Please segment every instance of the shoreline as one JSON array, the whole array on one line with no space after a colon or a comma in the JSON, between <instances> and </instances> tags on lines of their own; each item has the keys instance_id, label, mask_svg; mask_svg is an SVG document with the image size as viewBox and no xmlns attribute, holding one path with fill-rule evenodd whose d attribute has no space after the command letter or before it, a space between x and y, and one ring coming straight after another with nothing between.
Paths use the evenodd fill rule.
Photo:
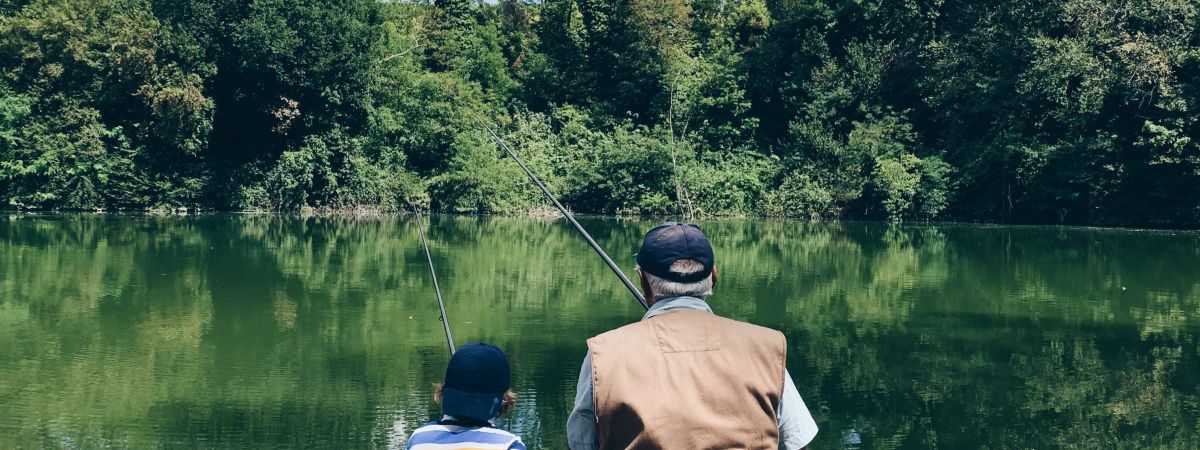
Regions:
<instances>
[{"instance_id":1,"label":"shoreline","mask_svg":"<svg viewBox=\"0 0 1200 450\"><path fill-rule=\"evenodd\" d=\"M269 216L299 218L332 218L367 219L424 215L431 216L511 218L558 221L566 218L553 207L533 209L519 213L493 214L392 210L373 208L305 208L299 211L243 210L223 210L198 208L93 210L32 210L0 209L0 217L29 216L104 216L179 217L232 215L239 216ZM1122 231L1189 234L1200 233L1200 228L1161 226L1062 224L1036 223L1012 223L944 220L938 221L924 221L914 220L890 222L886 220L846 219L814 220L801 218L740 215L736 216L719 216L681 219L687 221L716 223L723 222L752 221L776 223L837 224L871 224L890 223L904 228L925 227L962 227L985 228L1087 230L1105 231ZM658 220L680 220L680 216L662 215L628 215L581 213L571 212L577 218L651 221Z\"/></svg>"}]
</instances>

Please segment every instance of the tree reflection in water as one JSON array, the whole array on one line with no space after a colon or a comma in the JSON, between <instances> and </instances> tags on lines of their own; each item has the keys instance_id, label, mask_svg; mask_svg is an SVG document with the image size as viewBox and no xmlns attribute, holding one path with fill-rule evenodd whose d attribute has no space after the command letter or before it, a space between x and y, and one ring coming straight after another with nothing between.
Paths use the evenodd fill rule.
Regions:
<instances>
[{"instance_id":1,"label":"tree reflection in water","mask_svg":"<svg viewBox=\"0 0 1200 450\"><path fill-rule=\"evenodd\" d=\"M384 446L403 442L394 424L418 424L437 413L428 396L447 358L414 221L401 217L355 219L232 215L182 216L0 215L0 431L0 447L59 446L156 447L175 444L214 446ZM714 242L722 276L711 304L722 314L780 329L790 338L788 365L822 429L815 448L1190 448L1200 436L1200 360L1196 337L1200 334L1200 234L1038 227L725 221L702 224ZM592 252L562 222L513 218L437 217L429 231L456 338L497 342L511 355L520 402L506 423L537 447L560 448L586 337L640 318L641 310ZM654 222L590 218L583 223L628 271L642 233Z\"/></svg>"}]
</instances>

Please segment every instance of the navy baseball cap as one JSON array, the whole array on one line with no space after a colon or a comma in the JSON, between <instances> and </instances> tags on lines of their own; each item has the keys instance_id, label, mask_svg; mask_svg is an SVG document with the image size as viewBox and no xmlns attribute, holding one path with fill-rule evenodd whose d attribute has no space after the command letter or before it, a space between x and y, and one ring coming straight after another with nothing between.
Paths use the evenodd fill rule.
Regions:
<instances>
[{"instance_id":1,"label":"navy baseball cap","mask_svg":"<svg viewBox=\"0 0 1200 450\"><path fill-rule=\"evenodd\" d=\"M451 358L447 368L443 389L443 413L461 419L490 420L499 413L502 399L510 386L510 366L503 352L496 346L484 343L472 343L460 347Z\"/></svg>"},{"instance_id":2,"label":"navy baseball cap","mask_svg":"<svg viewBox=\"0 0 1200 450\"><path fill-rule=\"evenodd\" d=\"M697 225L688 223L666 222L650 230L646 235L640 250L636 255L636 260L642 271L666 280L684 283L691 283L703 280L712 274L713 266L713 251L706 236ZM700 272L684 275L670 273L670 265L681 259L690 259L700 263L705 267Z\"/></svg>"}]
</instances>

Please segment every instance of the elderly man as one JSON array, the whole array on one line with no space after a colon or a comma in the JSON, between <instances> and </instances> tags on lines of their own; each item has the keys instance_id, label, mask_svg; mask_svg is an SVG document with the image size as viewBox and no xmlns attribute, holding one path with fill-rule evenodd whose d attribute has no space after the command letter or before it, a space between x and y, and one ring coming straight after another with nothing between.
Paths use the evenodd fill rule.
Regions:
<instances>
[{"instance_id":1,"label":"elderly man","mask_svg":"<svg viewBox=\"0 0 1200 450\"><path fill-rule=\"evenodd\" d=\"M636 258L642 291L650 307L640 322L618 328L588 340L588 351L581 368L574 407L567 424L569 447L574 450L613 449L801 449L816 436L817 427L785 368L786 339L777 331L717 316L705 301L716 283L717 273L708 239L697 225L667 222L649 231Z\"/></svg>"}]
</instances>

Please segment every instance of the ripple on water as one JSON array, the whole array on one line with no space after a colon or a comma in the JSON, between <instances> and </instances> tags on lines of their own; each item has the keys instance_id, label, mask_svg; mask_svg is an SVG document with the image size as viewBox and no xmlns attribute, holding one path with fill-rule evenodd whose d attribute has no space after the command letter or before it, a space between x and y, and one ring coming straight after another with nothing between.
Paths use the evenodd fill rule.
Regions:
<instances>
[{"instance_id":1,"label":"ripple on water","mask_svg":"<svg viewBox=\"0 0 1200 450\"><path fill-rule=\"evenodd\" d=\"M415 226L404 219L330 220L267 216L200 216L175 219L55 216L8 221L0 257L0 447L400 447L414 427L438 416L430 397L433 384L443 376L447 357L441 324ZM1095 435L1120 448L1189 448L1195 441L1196 376L1186 369L1200 366L1200 355L1190 350L1200 337L1200 234L1026 227L722 221L703 224L717 248L721 277L712 305L721 314L780 329L789 337L788 366L822 429L814 448L1006 448L1016 441L1033 448L1054 448ZM502 422L522 434L531 447L560 448L587 337L639 319L643 313L604 265L562 223L495 218L440 217L429 227L455 339L497 343L511 357L519 407ZM628 274L642 232L654 223L594 218L586 225ZM1154 411L1131 422L1113 411Z\"/></svg>"}]
</instances>

